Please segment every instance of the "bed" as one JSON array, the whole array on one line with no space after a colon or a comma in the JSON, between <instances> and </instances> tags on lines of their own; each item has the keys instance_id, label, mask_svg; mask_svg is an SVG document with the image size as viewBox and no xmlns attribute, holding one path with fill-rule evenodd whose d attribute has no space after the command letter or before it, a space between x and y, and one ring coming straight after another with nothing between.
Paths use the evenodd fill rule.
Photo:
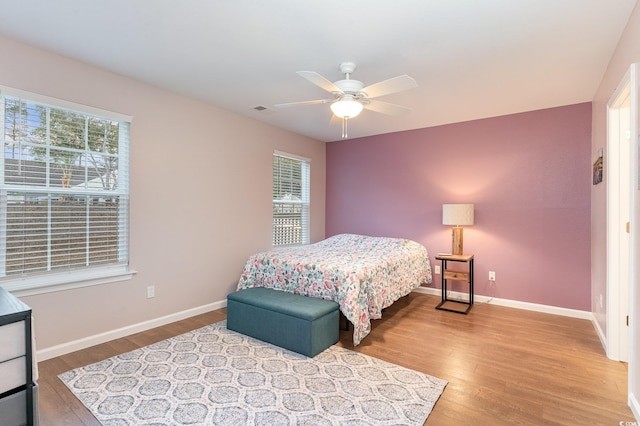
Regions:
<instances>
[{"instance_id":1,"label":"bed","mask_svg":"<svg viewBox=\"0 0 640 426\"><path fill-rule=\"evenodd\" d=\"M371 330L371 320L381 318L384 309L422 284L431 283L432 278L427 249L417 242L406 239L368 236L352 234L340 234L310 245L278 248L253 255L246 262L237 288L266 287L337 302L342 313L354 326L353 343L357 346Z\"/></svg>"}]
</instances>

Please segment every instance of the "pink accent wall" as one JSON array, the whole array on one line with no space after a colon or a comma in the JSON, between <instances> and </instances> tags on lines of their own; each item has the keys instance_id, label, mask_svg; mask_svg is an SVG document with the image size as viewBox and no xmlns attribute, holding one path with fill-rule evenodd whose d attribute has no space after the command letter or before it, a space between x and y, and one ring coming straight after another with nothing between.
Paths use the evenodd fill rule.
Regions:
<instances>
[{"instance_id":1,"label":"pink accent wall","mask_svg":"<svg viewBox=\"0 0 640 426\"><path fill-rule=\"evenodd\" d=\"M415 239L428 248L433 266L435 253L451 251L451 227L442 225L442 203L475 203L475 225L464 229L464 252L475 254L476 294L493 297L580 310L590 311L590 201L591 179L591 102L574 105L358 139L327 143L326 236L347 232ZM488 270L496 271L496 282L491 286L488 280ZM440 287L440 276L435 276L433 287Z\"/></svg>"}]
</instances>

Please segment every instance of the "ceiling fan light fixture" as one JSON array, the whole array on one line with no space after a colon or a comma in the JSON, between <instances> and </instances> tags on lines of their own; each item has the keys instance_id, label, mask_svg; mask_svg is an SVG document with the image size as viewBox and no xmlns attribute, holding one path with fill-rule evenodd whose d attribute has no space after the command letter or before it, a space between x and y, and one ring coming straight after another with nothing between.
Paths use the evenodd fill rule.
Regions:
<instances>
[{"instance_id":1,"label":"ceiling fan light fixture","mask_svg":"<svg viewBox=\"0 0 640 426\"><path fill-rule=\"evenodd\" d=\"M342 118L353 118L359 115L363 108L363 104L355 100L352 96L348 95L344 95L339 101L332 103L330 107L332 111L337 117Z\"/></svg>"}]
</instances>

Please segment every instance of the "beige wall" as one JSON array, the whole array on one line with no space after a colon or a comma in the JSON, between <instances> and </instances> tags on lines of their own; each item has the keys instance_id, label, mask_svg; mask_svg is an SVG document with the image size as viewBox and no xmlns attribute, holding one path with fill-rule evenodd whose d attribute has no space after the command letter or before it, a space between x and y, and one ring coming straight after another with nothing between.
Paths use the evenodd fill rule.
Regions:
<instances>
[{"instance_id":1,"label":"beige wall","mask_svg":"<svg viewBox=\"0 0 640 426\"><path fill-rule=\"evenodd\" d=\"M632 63L640 63L640 6L636 5L635 9L621 38L593 101L592 118L592 153L594 158L597 149L601 147L606 149L607 103ZM604 310L600 308L598 299L601 294L606 296L606 181L602 185L592 186L591 208L592 248L592 310L601 329L606 332L606 302ZM631 331L629 361L629 391L631 401L636 399L632 396L640 391L640 353L638 346L640 342L640 324L634 302L631 313ZM640 292L640 284L636 278L631 295L638 299ZM640 268L636 263L636 269ZM607 154L605 149L605 158Z\"/></svg>"},{"instance_id":2,"label":"beige wall","mask_svg":"<svg viewBox=\"0 0 640 426\"><path fill-rule=\"evenodd\" d=\"M325 185L325 144L117 75L1 37L0 50L4 58L0 67L0 85L16 88L133 116L131 140L131 190L130 253L131 267L138 272L132 280L27 297L23 300L34 309L36 344L41 350L206 305L224 301L228 293L234 289L246 258L255 251L271 248L271 156L275 149L311 158L311 240L316 241L324 237ZM155 285L156 298L146 299L146 286Z\"/></svg>"}]
</instances>

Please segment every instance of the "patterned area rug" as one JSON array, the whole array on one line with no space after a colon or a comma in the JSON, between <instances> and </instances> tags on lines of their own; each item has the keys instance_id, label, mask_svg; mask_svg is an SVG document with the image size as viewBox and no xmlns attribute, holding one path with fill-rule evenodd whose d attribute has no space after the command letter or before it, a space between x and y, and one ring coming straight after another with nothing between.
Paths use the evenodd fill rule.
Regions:
<instances>
[{"instance_id":1,"label":"patterned area rug","mask_svg":"<svg viewBox=\"0 0 640 426\"><path fill-rule=\"evenodd\" d=\"M59 377L103 425L234 425L422 425L446 386L446 381L335 346L311 359L226 329L226 322L222 321L185 334L90 365L63 373Z\"/></svg>"}]
</instances>

